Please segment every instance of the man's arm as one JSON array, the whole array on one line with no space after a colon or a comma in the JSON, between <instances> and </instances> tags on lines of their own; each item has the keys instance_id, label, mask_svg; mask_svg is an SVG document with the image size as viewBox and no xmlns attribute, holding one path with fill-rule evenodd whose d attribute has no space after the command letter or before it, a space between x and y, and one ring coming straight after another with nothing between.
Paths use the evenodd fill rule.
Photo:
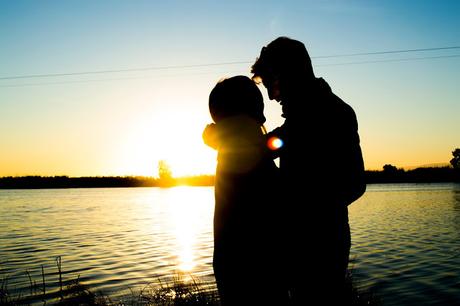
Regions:
<instances>
[{"instance_id":1,"label":"man's arm","mask_svg":"<svg viewBox=\"0 0 460 306\"><path fill-rule=\"evenodd\" d=\"M342 138L347 142L342 144L345 150L342 153L343 160L341 164L341 191L340 198L341 202L348 206L362 196L366 189L364 163L360 143L360 138L358 132L358 125L356 116L353 111L347 126L342 132L346 131Z\"/></svg>"},{"instance_id":2,"label":"man's arm","mask_svg":"<svg viewBox=\"0 0 460 306\"><path fill-rule=\"evenodd\" d=\"M217 150L220 144L220 141L216 129L216 124L212 123L206 126L202 134L202 137L205 144L210 147ZM267 142L268 147L268 141L273 137L280 138L283 142L284 136L284 130L283 125L266 134ZM275 149L271 148L272 158L274 159L279 158L280 148Z\"/></svg>"}]
</instances>

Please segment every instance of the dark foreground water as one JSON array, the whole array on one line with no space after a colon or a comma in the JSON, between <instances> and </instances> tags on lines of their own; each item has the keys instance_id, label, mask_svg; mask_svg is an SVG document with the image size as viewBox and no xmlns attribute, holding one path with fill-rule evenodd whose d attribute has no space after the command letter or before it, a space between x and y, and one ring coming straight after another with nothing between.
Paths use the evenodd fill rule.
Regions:
<instances>
[{"instance_id":1,"label":"dark foreground water","mask_svg":"<svg viewBox=\"0 0 460 306\"><path fill-rule=\"evenodd\" d=\"M214 200L212 187L178 187L169 189L155 188L21 190L0 190L0 280L7 280L10 291L30 292L27 270L33 279L41 283L41 264L44 269L48 291L56 290L58 277L55 258L61 255L64 280L78 277L92 288L114 296L125 293L131 289L140 289L160 278L182 272L196 276L205 282L213 283L212 265L212 219ZM352 231L352 264L356 279L362 287L373 288L385 305L460 305L460 184L398 184L394 185L370 185L362 198L350 206L350 223Z\"/></svg>"}]
</instances>

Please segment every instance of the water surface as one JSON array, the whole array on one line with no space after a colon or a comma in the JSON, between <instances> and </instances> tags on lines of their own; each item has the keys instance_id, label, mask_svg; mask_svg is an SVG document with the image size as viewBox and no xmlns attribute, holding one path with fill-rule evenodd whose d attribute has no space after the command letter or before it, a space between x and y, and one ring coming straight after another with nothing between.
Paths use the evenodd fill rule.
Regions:
<instances>
[{"instance_id":1,"label":"water surface","mask_svg":"<svg viewBox=\"0 0 460 306\"><path fill-rule=\"evenodd\" d=\"M177 187L172 188L55 189L45 190L0 190L0 278L8 278L8 288L28 292L29 284L26 269L38 283L41 278L41 265L43 265L49 290L56 289L57 279L55 258L61 255L64 279L79 278L94 289L115 295L130 288L138 289L164 276L171 276L178 272L190 273L206 282L213 282L212 265L212 220L214 200L212 187ZM381 296L385 305L460 305L460 186L453 184L398 184L394 185L370 185L364 196L350 206L350 222L352 233L352 266L360 286L372 288Z\"/></svg>"}]
</instances>

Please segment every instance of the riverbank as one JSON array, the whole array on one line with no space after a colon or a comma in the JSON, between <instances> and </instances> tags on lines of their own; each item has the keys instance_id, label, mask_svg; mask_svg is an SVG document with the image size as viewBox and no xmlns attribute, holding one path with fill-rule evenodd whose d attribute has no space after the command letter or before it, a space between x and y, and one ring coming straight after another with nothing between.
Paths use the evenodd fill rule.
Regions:
<instances>
[{"instance_id":1,"label":"riverbank","mask_svg":"<svg viewBox=\"0 0 460 306\"><path fill-rule=\"evenodd\" d=\"M214 176L210 175L202 175L198 176L191 176L176 178L171 178L167 180L162 180L154 177L132 176L112 176L90 177L46 176L34 176L4 177L0 178L0 189L43 189L66 188L109 188L132 187L167 187L187 185L188 186L213 186L214 182Z\"/></svg>"},{"instance_id":2,"label":"riverbank","mask_svg":"<svg viewBox=\"0 0 460 306\"><path fill-rule=\"evenodd\" d=\"M214 186L214 175L199 175L174 178L170 178L166 180L153 177L133 176L112 176L90 177L47 176L36 176L0 177L0 189L42 189L65 188L105 188L128 187L156 187L191 186ZM437 183L460 182L460 169L454 169L449 167L418 168L411 170L398 169L395 167L388 167L381 171L377 171L369 170L365 172L366 184L401 183ZM302 180L301 176L298 180Z\"/></svg>"}]
</instances>

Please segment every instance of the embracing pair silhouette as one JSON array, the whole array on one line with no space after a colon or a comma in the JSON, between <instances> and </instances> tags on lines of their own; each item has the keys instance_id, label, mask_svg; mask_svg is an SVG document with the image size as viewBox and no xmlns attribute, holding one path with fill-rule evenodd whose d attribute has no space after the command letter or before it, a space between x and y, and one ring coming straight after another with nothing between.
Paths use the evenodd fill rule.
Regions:
<instances>
[{"instance_id":1,"label":"embracing pair silhouette","mask_svg":"<svg viewBox=\"0 0 460 306\"><path fill-rule=\"evenodd\" d=\"M205 143L219 151L215 183L214 242L213 266L222 305L344 305L348 304L345 281L351 243L347 207L365 192L364 169L356 116L352 108L333 93L324 79L315 77L309 55L303 43L286 37L279 37L263 48L251 71L254 77L237 76L222 80L212 90L209 97L209 109L214 123L207 126L203 133ZM262 83L271 99L281 103L285 120L283 125L268 133L263 126L265 120L263 99L257 83ZM276 146L269 144L274 138L279 142ZM279 156L279 167L272 161Z\"/></svg>"}]
</instances>

